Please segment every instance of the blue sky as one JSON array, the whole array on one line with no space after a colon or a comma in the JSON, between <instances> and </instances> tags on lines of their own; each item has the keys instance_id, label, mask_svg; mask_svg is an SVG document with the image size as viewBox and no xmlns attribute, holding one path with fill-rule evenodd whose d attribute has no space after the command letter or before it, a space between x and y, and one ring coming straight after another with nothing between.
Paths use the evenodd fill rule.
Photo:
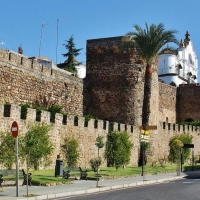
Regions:
<instances>
[{"instance_id":1,"label":"blue sky","mask_svg":"<svg viewBox=\"0 0 200 200\"><path fill-rule=\"evenodd\" d=\"M179 32L177 35L178 40L184 39L186 31L190 33L198 58L200 57L200 0L141 0L0 0L1 4L0 21L0 48L12 50L17 52L20 45L22 46L25 55L30 57L39 55L39 48L41 56L46 56L56 62L56 57L58 63L62 62L66 59L60 54L67 53L63 45L73 34L76 48L83 48L81 55L77 58L81 62L86 62L86 41L91 39L120 36L124 35L128 32L133 30L133 25L137 24L143 27L146 21L149 24L156 24L163 23L166 29L175 29ZM58 45L56 49L57 39L57 19L60 19L58 26ZM40 46L41 29L42 31L42 41ZM42 29L42 23L47 24ZM2 42L7 42L3 46Z\"/></svg>"}]
</instances>

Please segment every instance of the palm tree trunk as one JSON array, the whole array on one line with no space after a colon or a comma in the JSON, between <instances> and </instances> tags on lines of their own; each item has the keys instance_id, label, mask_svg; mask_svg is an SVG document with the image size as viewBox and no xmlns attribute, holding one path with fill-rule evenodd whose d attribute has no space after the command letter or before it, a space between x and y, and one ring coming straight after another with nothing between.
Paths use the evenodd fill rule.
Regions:
<instances>
[{"instance_id":1,"label":"palm tree trunk","mask_svg":"<svg viewBox=\"0 0 200 200\"><path fill-rule=\"evenodd\" d=\"M142 125L145 126L143 125L147 125L149 124L150 112L151 114L150 110L150 106L151 92L152 73L152 66L148 64L147 63L145 72L144 93L143 103L142 114Z\"/></svg>"}]
</instances>

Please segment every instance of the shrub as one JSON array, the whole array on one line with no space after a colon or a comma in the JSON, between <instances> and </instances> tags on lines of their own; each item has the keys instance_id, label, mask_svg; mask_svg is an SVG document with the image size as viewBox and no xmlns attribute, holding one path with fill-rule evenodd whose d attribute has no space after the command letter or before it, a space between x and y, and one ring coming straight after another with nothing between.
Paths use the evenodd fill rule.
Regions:
<instances>
[{"instance_id":1,"label":"shrub","mask_svg":"<svg viewBox=\"0 0 200 200\"><path fill-rule=\"evenodd\" d=\"M27 115L27 112L28 108L32 107L27 103L26 104L22 104L20 105L21 107L21 119L26 119Z\"/></svg>"},{"instance_id":2,"label":"shrub","mask_svg":"<svg viewBox=\"0 0 200 200\"><path fill-rule=\"evenodd\" d=\"M133 146L132 142L129 139L130 137L127 132L123 132L113 131L108 133L106 145L105 157L107 160L107 165L110 166L115 166L117 170L120 166L124 165L122 166L124 166L128 164L130 162L131 150Z\"/></svg>"},{"instance_id":3,"label":"shrub","mask_svg":"<svg viewBox=\"0 0 200 200\"><path fill-rule=\"evenodd\" d=\"M26 158L29 164L34 166L34 169L38 169L39 167L39 162L43 157L47 161L48 156L52 153L54 148L53 145L53 141L51 140L49 132L51 128L51 126L45 123L39 124L38 124L35 123L30 125L30 129L29 130L25 135L23 139L22 150L22 155L24 159Z\"/></svg>"},{"instance_id":4,"label":"shrub","mask_svg":"<svg viewBox=\"0 0 200 200\"><path fill-rule=\"evenodd\" d=\"M190 144L192 143L192 139L193 137L187 133L181 133L183 134L173 136L170 140L169 145L170 146L169 161L173 162L174 164L178 158L179 153L180 149L181 149L182 156L183 162L183 164L185 160L189 157L190 153L190 149L189 148L180 148L185 144Z\"/></svg>"},{"instance_id":5,"label":"shrub","mask_svg":"<svg viewBox=\"0 0 200 200\"><path fill-rule=\"evenodd\" d=\"M96 157L98 158L94 158L90 160L90 164L91 168L95 171L93 172L97 172L99 168L102 163L102 161L101 157Z\"/></svg>"},{"instance_id":6,"label":"shrub","mask_svg":"<svg viewBox=\"0 0 200 200\"><path fill-rule=\"evenodd\" d=\"M64 143L61 147L64 152L66 160L67 160L67 166L70 167L76 167L76 166L78 162L79 156L79 152L78 150L79 146L78 141L74 138L66 138L64 139Z\"/></svg>"}]
</instances>

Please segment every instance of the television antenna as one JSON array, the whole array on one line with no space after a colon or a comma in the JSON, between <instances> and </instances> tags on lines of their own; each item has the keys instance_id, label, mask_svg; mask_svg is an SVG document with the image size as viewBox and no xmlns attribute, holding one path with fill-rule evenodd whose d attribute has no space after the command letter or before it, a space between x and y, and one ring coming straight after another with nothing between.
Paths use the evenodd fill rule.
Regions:
<instances>
[{"instance_id":1,"label":"television antenna","mask_svg":"<svg viewBox=\"0 0 200 200\"><path fill-rule=\"evenodd\" d=\"M49 24L47 24L43 22L41 28L40 42L39 51L39 55L40 57L41 48L42 40L43 28L45 28L46 25L51 25L51 23Z\"/></svg>"},{"instance_id":2,"label":"television antenna","mask_svg":"<svg viewBox=\"0 0 200 200\"><path fill-rule=\"evenodd\" d=\"M56 65L57 63L57 56L58 42L58 25L60 21L68 21L66 20L57 19L57 36L56 49Z\"/></svg>"}]
</instances>

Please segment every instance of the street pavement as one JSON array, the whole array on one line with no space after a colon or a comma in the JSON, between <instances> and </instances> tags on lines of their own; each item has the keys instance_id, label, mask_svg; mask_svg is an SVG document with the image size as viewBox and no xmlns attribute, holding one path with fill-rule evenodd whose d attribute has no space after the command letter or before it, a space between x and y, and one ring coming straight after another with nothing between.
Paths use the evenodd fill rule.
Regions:
<instances>
[{"instance_id":1,"label":"street pavement","mask_svg":"<svg viewBox=\"0 0 200 200\"><path fill-rule=\"evenodd\" d=\"M191 171L185 173L181 171L180 175L175 172L173 173L169 173L153 175L138 176L125 178L121 178L109 180L99 180L98 182L95 180L75 180L73 184L65 184L53 186L28 186L24 185L24 186L19 185L18 190L16 186L11 186L3 187L1 192L0 188L0 200L39 200L55 198L55 199L60 197L69 196L99 192L116 189L131 187L141 186L149 184L158 184L164 182L171 181L183 178L188 175L200 175L200 171ZM33 197L26 198L27 194L31 195Z\"/></svg>"}]
</instances>

